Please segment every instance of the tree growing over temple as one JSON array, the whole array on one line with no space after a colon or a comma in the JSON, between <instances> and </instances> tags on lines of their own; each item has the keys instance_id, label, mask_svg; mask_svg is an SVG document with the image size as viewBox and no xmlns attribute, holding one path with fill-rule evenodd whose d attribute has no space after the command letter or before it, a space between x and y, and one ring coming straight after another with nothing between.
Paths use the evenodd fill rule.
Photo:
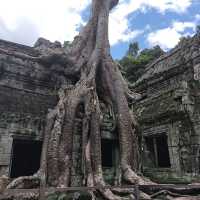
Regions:
<instances>
[{"instance_id":1,"label":"tree growing over temple","mask_svg":"<svg viewBox=\"0 0 200 200\"><path fill-rule=\"evenodd\" d=\"M138 141L136 133L136 125L128 105L129 101L140 98L140 95L131 92L121 74L118 64L115 63L110 54L110 47L108 37L108 25L109 11L118 4L118 0L92 0L92 14L87 24L80 33L67 48L58 48L51 52L45 52L41 57L31 57L27 55L18 55L19 57L26 58L50 65L54 63L62 64L64 76L71 76L76 77L74 83L69 85L63 78L61 86L58 94L59 100L54 109L50 111L47 117L40 168L38 172L32 177L20 177L13 181L8 187L11 188L18 188L23 186L26 181L36 184L39 179L41 187L47 186L58 187L70 187L72 163L72 149L74 128L75 118L81 106L83 115L82 124L82 162L83 160L82 173L84 174L83 183L86 186L105 186L102 169L101 154L101 134L100 129L102 118L102 112L100 102L102 102L112 111L119 140L120 152L120 164L121 172L120 176L122 180L132 184L136 182L142 184L151 182L142 178L136 174L138 163ZM99 189L105 199L114 200L121 200L123 198L114 194L110 189Z\"/></svg>"}]
</instances>

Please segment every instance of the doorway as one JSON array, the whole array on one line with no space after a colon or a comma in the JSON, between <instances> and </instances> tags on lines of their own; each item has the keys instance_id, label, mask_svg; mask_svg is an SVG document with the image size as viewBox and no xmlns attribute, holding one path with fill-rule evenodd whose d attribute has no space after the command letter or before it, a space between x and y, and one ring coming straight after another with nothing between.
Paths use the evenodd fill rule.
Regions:
<instances>
[{"instance_id":1,"label":"doorway","mask_svg":"<svg viewBox=\"0 0 200 200\"><path fill-rule=\"evenodd\" d=\"M27 176L32 175L37 172L40 166L40 159L42 147L42 143L41 141L23 140L19 139L15 139L13 140L12 153L11 159L10 176L12 178L16 178L22 176Z\"/></svg>"},{"instance_id":2,"label":"doorway","mask_svg":"<svg viewBox=\"0 0 200 200\"><path fill-rule=\"evenodd\" d=\"M148 153L148 159L150 159L152 164L156 167L164 168L168 168L171 167L170 160L168 145L168 139L166 134L161 134L163 135L158 135L147 137L145 138L147 151Z\"/></svg>"}]
</instances>

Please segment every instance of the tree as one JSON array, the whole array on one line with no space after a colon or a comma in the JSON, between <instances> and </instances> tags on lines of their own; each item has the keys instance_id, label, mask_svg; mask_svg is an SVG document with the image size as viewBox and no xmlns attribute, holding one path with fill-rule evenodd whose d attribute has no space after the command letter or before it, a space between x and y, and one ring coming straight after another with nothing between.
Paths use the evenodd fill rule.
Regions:
<instances>
[{"instance_id":1,"label":"tree","mask_svg":"<svg viewBox=\"0 0 200 200\"><path fill-rule=\"evenodd\" d=\"M52 65L55 63L63 64L64 68L63 75L76 77L74 84L65 85L65 79L59 91L59 100L56 106L47 116L41 160L41 164L38 173L31 177L20 177L13 181L8 187L13 188L21 187L24 183L28 181L34 184L39 180L41 188L46 185L56 187L66 187L70 186L71 173L73 134L74 123L77 113L79 112L80 106L83 107L82 135L83 139L82 142L83 172L85 185L90 186L105 186L102 172L101 155L101 148L100 125L102 116L101 112L100 101L104 102L104 104L112 110L116 123L117 131L119 136L121 176L126 181L133 184L137 181L141 184L152 183L148 180L145 180L135 173L138 163L137 157L138 151L137 136L135 132L135 124L128 106L128 101L139 97L132 93L129 89L120 72L117 65L110 55L110 50L108 38L108 22L109 12L118 2L118 0L92 0L92 14L90 20L80 33L71 44L69 48L57 48L39 57L31 57L27 55L15 54L16 56L37 61L45 64ZM109 189L100 189L100 191L105 198L111 200L121 200L122 198L116 195Z\"/></svg>"},{"instance_id":2,"label":"tree","mask_svg":"<svg viewBox=\"0 0 200 200\"><path fill-rule=\"evenodd\" d=\"M155 59L160 57L160 56L164 54L164 51L159 47L161 46L157 45L152 48L150 49L145 49L141 51L140 56L147 56L149 57L149 61L151 61Z\"/></svg>"},{"instance_id":3,"label":"tree","mask_svg":"<svg viewBox=\"0 0 200 200\"><path fill-rule=\"evenodd\" d=\"M197 25L196 28L196 34L199 35L200 35L200 25Z\"/></svg>"},{"instance_id":4,"label":"tree","mask_svg":"<svg viewBox=\"0 0 200 200\"><path fill-rule=\"evenodd\" d=\"M139 49L139 47L138 42L134 42L130 44L129 47L127 54L127 56L133 56L134 58L137 57Z\"/></svg>"},{"instance_id":5,"label":"tree","mask_svg":"<svg viewBox=\"0 0 200 200\"><path fill-rule=\"evenodd\" d=\"M135 57L131 55L130 54L123 57L119 62L122 67L123 74L126 79L130 82L132 83L136 81L144 72L147 64L151 63L154 60L158 58L165 53L164 52L160 47L161 46L156 46L150 49L144 49ZM130 50L130 47L129 48Z\"/></svg>"},{"instance_id":6,"label":"tree","mask_svg":"<svg viewBox=\"0 0 200 200\"><path fill-rule=\"evenodd\" d=\"M70 46L71 42L69 41L64 41L63 46L63 48L68 48Z\"/></svg>"}]
</instances>

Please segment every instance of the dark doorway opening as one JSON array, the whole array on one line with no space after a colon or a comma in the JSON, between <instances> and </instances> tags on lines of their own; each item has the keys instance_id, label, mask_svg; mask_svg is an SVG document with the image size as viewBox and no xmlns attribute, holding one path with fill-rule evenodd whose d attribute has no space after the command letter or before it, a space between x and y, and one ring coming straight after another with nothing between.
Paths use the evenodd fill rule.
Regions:
<instances>
[{"instance_id":1,"label":"dark doorway opening","mask_svg":"<svg viewBox=\"0 0 200 200\"><path fill-rule=\"evenodd\" d=\"M101 151L102 157L102 166L108 168L110 168L114 166L114 158L115 160L114 156L115 142L112 140L106 139L102 139L101 142L101 149L102 153Z\"/></svg>"},{"instance_id":2,"label":"dark doorway opening","mask_svg":"<svg viewBox=\"0 0 200 200\"><path fill-rule=\"evenodd\" d=\"M15 139L13 141L12 153L11 162L10 178L16 178L16 177L33 175L39 169L40 165L40 159L42 147L42 142L38 141L36 141Z\"/></svg>"},{"instance_id":3,"label":"dark doorway opening","mask_svg":"<svg viewBox=\"0 0 200 200\"><path fill-rule=\"evenodd\" d=\"M168 149L167 136L160 136L156 138L157 153L158 155L158 166L161 167L168 167L172 166L170 164L169 152Z\"/></svg>"},{"instance_id":4,"label":"dark doorway opening","mask_svg":"<svg viewBox=\"0 0 200 200\"><path fill-rule=\"evenodd\" d=\"M159 135L147 137L145 139L147 150L148 155L145 156L149 158L147 159L151 161L151 167L153 164L153 166L166 168L171 167L169 154L167 138L167 135L163 134L161 135Z\"/></svg>"}]
</instances>

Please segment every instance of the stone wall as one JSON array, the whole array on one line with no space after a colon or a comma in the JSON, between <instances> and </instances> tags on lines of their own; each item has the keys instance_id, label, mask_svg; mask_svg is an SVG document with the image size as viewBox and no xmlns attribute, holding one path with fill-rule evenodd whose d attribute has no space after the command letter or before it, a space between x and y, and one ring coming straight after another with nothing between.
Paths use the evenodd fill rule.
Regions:
<instances>
[{"instance_id":1,"label":"stone wall","mask_svg":"<svg viewBox=\"0 0 200 200\"><path fill-rule=\"evenodd\" d=\"M132 104L132 108L136 116L141 128L141 133L142 165L142 169L145 174L154 178L166 182L183 181L189 181L182 178L189 174L193 178L198 176L200 171L199 167L200 149L200 80L200 38L196 36L182 40L176 48L161 57L153 63L148 66L146 71L133 86L134 91L144 94L145 98ZM36 56L58 44L41 39L37 42L35 47L29 47L0 40L0 175L4 174L9 175L9 169L11 165L12 149L13 139L42 140L45 121L45 117L49 109L53 108L57 101L57 90L60 86L63 74L58 71L63 67L58 65L54 66L43 65L37 62L9 55L3 51L25 53L31 56ZM112 150L115 157L114 165L110 168L104 168L104 172L105 176L109 181L117 183L117 178L119 173L118 164L119 160L118 155L119 151L118 138L111 111L101 103L104 117L101 129L102 139L112 141L117 144ZM73 150L73 162L77 163L72 171L74 176L72 181L74 186L80 185L81 175L81 147L79 144L83 137L79 134L81 127L81 111L77 116L75 127ZM169 156L169 163L160 164L159 157L161 152L158 152L159 148L159 144L163 144L164 141L167 146L167 151L164 156ZM148 157L147 152L152 154L154 161L148 161ZM74 81L72 76L67 80L70 84ZM160 167L160 165L166 166L168 167ZM148 145L147 140L151 142Z\"/></svg>"},{"instance_id":2,"label":"stone wall","mask_svg":"<svg viewBox=\"0 0 200 200\"><path fill-rule=\"evenodd\" d=\"M29 60L25 60L12 56L7 55L3 53L0 53L0 175L4 174L9 175L9 167L11 159L12 145L13 138L21 138L35 140L42 140L43 134L42 136L45 121L45 117L48 109L53 108L57 100L56 93L56 88L54 88L55 82L55 78L50 69L38 63ZM35 56L39 54L39 52L33 48L0 40L0 49L22 53L24 52L31 56Z\"/></svg>"},{"instance_id":3,"label":"stone wall","mask_svg":"<svg viewBox=\"0 0 200 200\"><path fill-rule=\"evenodd\" d=\"M146 145L145 138L158 137L162 134L167 134L167 142L170 159L170 166L168 169L164 168L148 166L148 164L143 158L143 169L146 173L154 178L167 182L186 181L180 179L189 174L190 174L190 179L199 175L199 169L200 165L199 160L200 134L199 124L200 120L200 107L199 103L200 99L199 87L200 83L199 71L200 55L200 40L199 36L195 36L192 38L184 38L174 49L162 56L147 67L147 71L142 75L134 85L132 89L145 95L145 98L137 102L132 105L133 110L136 115L142 130L142 135L143 157L147 156L145 151Z\"/></svg>"}]
</instances>

